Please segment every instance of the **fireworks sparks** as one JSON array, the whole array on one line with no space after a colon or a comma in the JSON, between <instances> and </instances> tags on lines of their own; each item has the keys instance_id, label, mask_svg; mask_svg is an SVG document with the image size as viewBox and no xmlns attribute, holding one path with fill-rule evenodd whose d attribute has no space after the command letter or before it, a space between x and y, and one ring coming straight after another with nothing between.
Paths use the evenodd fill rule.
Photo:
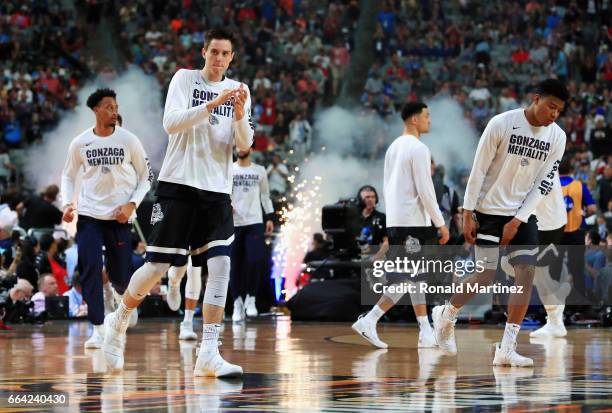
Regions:
<instances>
[{"instance_id":1,"label":"fireworks sparks","mask_svg":"<svg viewBox=\"0 0 612 413\"><path fill-rule=\"evenodd\" d=\"M273 277L276 281L277 291L280 291L281 278L285 278L285 296L287 300L296 293L296 281L301 269L303 259L310 246L312 234L320 225L321 213L321 196L319 190L322 179L319 175L311 179L305 179L295 185L297 177L293 174L288 179L294 187L289 197L290 201L280 212L282 224L280 234L275 243L273 255ZM282 199L287 202L287 197Z\"/></svg>"}]
</instances>

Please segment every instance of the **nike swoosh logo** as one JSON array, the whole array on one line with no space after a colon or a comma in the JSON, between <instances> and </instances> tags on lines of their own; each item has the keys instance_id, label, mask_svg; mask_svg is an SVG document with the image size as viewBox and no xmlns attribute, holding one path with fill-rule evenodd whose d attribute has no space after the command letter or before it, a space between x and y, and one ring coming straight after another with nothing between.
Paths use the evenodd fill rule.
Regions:
<instances>
[{"instance_id":1,"label":"nike swoosh logo","mask_svg":"<svg viewBox=\"0 0 612 413\"><path fill-rule=\"evenodd\" d=\"M519 128L521 127L514 127L513 125L512 129L514 130Z\"/></svg>"},{"instance_id":2,"label":"nike swoosh logo","mask_svg":"<svg viewBox=\"0 0 612 413\"><path fill-rule=\"evenodd\" d=\"M86 147L91 145L93 143L91 142L84 145Z\"/></svg>"},{"instance_id":3,"label":"nike swoosh logo","mask_svg":"<svg viewBox=\"0 0 612 413\"><path fill-rule=\"evenodd\" d=\"M195 84L200 85L201 83L196 81Z\"/></svg>"},{"instance_id":4,"label":"nike swoosh logo","mask_svg":"<svg viewBox=\"0 0 612 413\"><path fill-rule=\"evenodd\" d=\"M214 298L219 298L223 296L218 295L214 295Z\"/></svg>"},{"instance_id":5,"label":"nike swoosh logo","mask_svg":"<svg viewBox=\"0 0 612 413\"><path fill-rule=\"evenodd\" d=\"M366 337L364 338L369 338L365 332L360 333L362 334L362 336Z\"/></svg>"}]
</instances>

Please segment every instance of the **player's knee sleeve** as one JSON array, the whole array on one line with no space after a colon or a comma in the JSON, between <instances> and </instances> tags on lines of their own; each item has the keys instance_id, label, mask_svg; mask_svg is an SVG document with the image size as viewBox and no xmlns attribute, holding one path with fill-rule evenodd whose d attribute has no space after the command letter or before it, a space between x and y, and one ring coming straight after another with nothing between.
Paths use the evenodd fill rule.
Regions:
<instances>
[{"instance_id":1,"label":"player's knee sleeve","mask_svg":"<svg viewBox=\"0 0 612 413\"><path fill-rule=\"evenodd\" d=\"M475 258L485 269L490 270L496 270L498 265L499 257L499 247L484 247L477 245L475 247Z\"/></svg>"},{"instance_id":2,"label":"player's knee sleeve","mask_svg":"<svg viewBox=\"0 0 612 413\"><path fill-rule=\"evenodd\" d=\"M391 290L393 290L393 292L385 291L384 296L392 301L395 306L401 299L405 294L405 292L398 292L396 291L401 289L397 288Z\"/></svg>"},{"instance_id":3,"label":"player's knee sleeve","mask_svg":"<svg viewBox=\"0 0 612 413\"><path fill-rule=\"evenodd\" d=\"M187 280L185 288L185 298L193 300L198 300L200 295L202 280L201 282L202 267L193 267L190 260L187 269Z\"/></svg>"},{"instance_id":4,"label":"player's knee sleeve","mask_svg":"<svg viewBox=\"0 0 612 413\"><path fill-rule=\"evenodd\" d=\"M426 304L426 298L425 293L421 292L419 289L419 285L417 284L414 292L410 292L410 296L413 307L415 305L422 305Z\"/></svg>"},{"instance_id":5,"label":"player's knee sleeve","mask_svg":"<svg viewBox=\"0 0 612 413\"><path fill-rule=\"evenodd\" d=\"M204 297L204 304L208 304L223 307L225 306L226 297L227 293L230 275L230 258L227 256L217 256L207 260L208 270L208 275Z\"/></svg>"},{"instance_id":6,"label":"player's knee sleeve","mask_svg":"<svg viewBox=\"0 0 612 413\"><path fill-rule=\"evenodd\" d=\"M170 268L170 264L164 263L156 263L146 262L143 266L138 269L133 275L128 286L128 290L131 296L137 299L142 300L150 291L153 287Z\"/></svg>"},{"instance_id":7,"label":"player's knee sleeve","mask_svg":"<svg viewBox=\"0 0 612 413\"><path fill-rule=\"evenodd\" d=\"M169 282L173 284L180 284L181 281L187 270L187 264L179 267L172 266L168 271L168 274Z\"/></svg>"}]
</instances>

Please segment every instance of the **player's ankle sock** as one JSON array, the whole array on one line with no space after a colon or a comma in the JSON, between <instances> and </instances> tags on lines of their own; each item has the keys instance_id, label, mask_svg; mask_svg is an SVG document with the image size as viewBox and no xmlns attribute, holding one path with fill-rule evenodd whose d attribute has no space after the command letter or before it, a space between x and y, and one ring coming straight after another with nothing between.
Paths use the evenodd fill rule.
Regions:
<instances>
[{"instance_id":1,"label":"player's ankle sock","mask_svg":"<svg viewBox=\"0 0 612 413\"><path fill-rule=\"evenodd\" d=\"M192 322L194 316L195 310L190 310L186 309L185 312L183 321L188 322Z\"/></svg>"},{"instance_id":2,"label":"player's ankle sock","mask_svg":"<svg viewBox=\"0 0 612 413\"><path fill-rule=\"evenodd\" d=\"M385 312L377 305L376 305L367 313L366 317L368 317L371 321L378 322L380 318L384 315Z\"/></svg>"},{"instance_id":3,"label":"player's ankle sock","mask_svg":"<svg viewBox=\"0 0 612 413\"><path fill-rule=\"evenodd\" d=\"M518 333L520 329L520 324L506 323L505 329L500 348L504 349L513 350L515 347Z\"/></svg>"},{"instance_id":4,"label":"player's ankle sock","mask_svg":"<svg viewBox=\"0 0 612 413\"><path fill-rule=\"evenodd\" d=\"M219 324L203 324L202 349L205 351L213 351L218 348L218 342L221 325Z\"/></svg>"},{"instance_id":5,"label":"player's ankle sock","mask_svg":"<svg viewBox=\"0 0 612 413\"><path fill-rule=\"evenodd\" d=\"M116 329L123 333L125 333L128 327L131 313L136 309L134 308L129 308L125 305L123 301L121 301L119 306L116 312L116 321L118 324L114 325Z\"/></svg>"},{"instance_id":6,"label":"player's ankle sock","mask_svg":"<svg viewBox=\"0 0 612 413\"><path fill-rule=\"evenodd\" d=\"M419 325L420 330L426 333L432 331L432 329L427 316L417 316L417 321Z\"/></svg>"}]
</instances>

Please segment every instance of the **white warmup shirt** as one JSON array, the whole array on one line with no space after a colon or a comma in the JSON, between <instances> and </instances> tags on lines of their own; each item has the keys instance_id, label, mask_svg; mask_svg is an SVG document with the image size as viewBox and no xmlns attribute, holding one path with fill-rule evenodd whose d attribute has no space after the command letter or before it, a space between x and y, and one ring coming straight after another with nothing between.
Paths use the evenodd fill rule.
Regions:
<instances>
[{"instance_id":1,"label":"white warmup shirt","mask_svg":"<svg viewBox=\"0 0 612 413\"><path fill-rule=\"evenodd\" d=\"M153 180L153 174L145 152L137 136L116 125L114 133L106 137L100 137L94 134L93 127L88 129L76 137L69 146L68 153L61 179L61 192L64 206L73 201L75 181L80 168L83 172L77 204L77 214L89 216L101 220L114 220L113 212L116 208L129 202L134 202L138 206L148 191Z\"/></svg>"},{"instance_id":2,"label":"white warmup shirt","mask_svg":"<svg viewBox=\"0 0 612 413\"><path fill-rule=\"evenodd\" d=\"M265 213L269 214L273 212L273 205L271 200L266 170L264 167L253 163L246 167L242 167L237 162L233 164L233 187L232 196L233 218L235 227L244 226L263 223L262 208L262 204Z\"/></svg>"},{"instance_id":3,"label":"white warmup shirt","mask_svg":"<svg viewBox=\"0 0 612 413\"><path fill-rule=\"evenodd\" d=\"M530 125L525 116L524 109L515 109L498 115L492 118L485 129L478 145L473 166L465 192L464 209L475 210L487 214L505 216L513 216L524 222L528 220L544 196L552 190L555 175L564 152L566 136L563 130L555 123L545 127L535 127Z\"/></svg>"},{"instance_id":4,"label":"white warmup shirt","mask_svg":"<svg viewBox=\"0 0 612 413\"><path fill-rule=\"evenodd\" d=\"M553 189L549 195L545 196L536 209L537 224L539 231L550 231L558 229L564 226L567 222L567 212L559 177L557 172L556 174Z\"/></svg>"},{"instance_id":5,"label":"white warmup shirt","mask_svg":"<svg viewBox=\"0 0 612 413\"><path fill-rule=\"evenodd\" d=\"M383 188L386 212L386 227L430 227L432 221L437 228L445 224L443 217L438 205L431 176L431 155L428 147L413 135L404 135L395 139L386 152L384 167L384 184Z\"/></svg>"},{"instance_id":6,"label":"white warmup shirt","mask_svg":"<svg viewBox=\"0 0 612 413\"><path fill-rule=\"evenodd\" d=\"M158 179L160 181L190 186L202 190L230 194L232 190L232 149L235 138L238 147L246 149L252 146L254 129L250 120L251 100L247 86L243 85L249 95L245 104L245 116L239 121L234 121L234 106L232 100L216 108L210 114L206 108L206 104L214 99L226 89L234 89L240 86L239 82L226 78L219 82L210 82L205 80L200 70L191 70L181 69L172 78L166 99L163 121L164 128L169 135L169 141Z\"/></svg>"}]
</instances>

